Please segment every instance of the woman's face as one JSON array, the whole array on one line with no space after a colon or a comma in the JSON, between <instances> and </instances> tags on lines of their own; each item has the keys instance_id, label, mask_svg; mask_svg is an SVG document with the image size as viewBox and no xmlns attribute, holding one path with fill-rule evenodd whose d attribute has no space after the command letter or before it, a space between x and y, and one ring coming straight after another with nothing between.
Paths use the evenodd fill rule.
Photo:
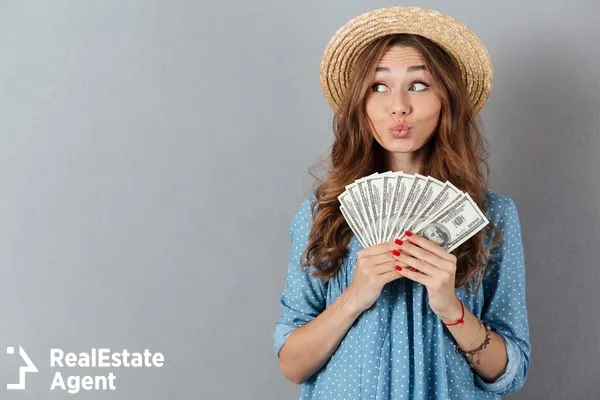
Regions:
<instances>
[{"instance_id":1,"label":"woman's face","mask_svg":"<svg viewBox=\"0 0 600 400\"><path fill-rule=\"evenodd\" d=\"M433 80L419 52L412 47L398 46L392 46L382 58L366 98L366 112L375 129L374 135L379 144L389 152L400 153L409 153L417 151L425 145L432 136L438 123L441 107L441 99L437 88L433 86ZM399 123L406 126L398 130L391 129Z\"/></svg>"}]
</instances>

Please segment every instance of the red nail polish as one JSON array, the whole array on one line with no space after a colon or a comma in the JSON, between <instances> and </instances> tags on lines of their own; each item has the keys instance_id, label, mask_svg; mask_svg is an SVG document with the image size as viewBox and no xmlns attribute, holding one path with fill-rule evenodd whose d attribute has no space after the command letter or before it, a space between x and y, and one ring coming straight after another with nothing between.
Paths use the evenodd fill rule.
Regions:
<instances>
[{"instance_id":1,"label":"red nail polish","mask_svg":"<svg viewBox=\"0 0 600 400\"><path fill-rule=\"evenodd\" d=\"M401 253L397 250L395 250L392 252L394 256L400 256Z\"/></svg>"},{"instance_id":2,"label":"red nail polish","mask_svg":"<svg viewBox=\"0 0 600 400\"><path fill-rule=\"evenodd\" d=\"M402 271L402 267L400 266L396 266L396 270L398 271Z\"/></svg>"},{"instance_id":3,"label":"red nail polish","mask_svg":"<svg viewBox=\"0 0 600 400\"><path fill-rule=\"evenodd\" d=\"M409 267L410 270L414 272L416 272L416 269L412 267Z\"/></svg>"},{"instance_id":4,"label":"red nail polish","mask_svg":"<svg viewBox=\"0 0 600 400\"><path fill-rule=\"evenodd\" d=\"M402 245L403 243L403 241L399 239L395 239L395 243L398 245Z\"/></svg>"},{"instance_id":5,"label":"red nail polish","mask_svg":"<svg viewBox=\"0 0 600 400\"><path fill-rule=\"evenodd\" d=\"M405 235L409 237L413 235L413 233L409 231L405 231Z\"/></svg>"}]
</instances>

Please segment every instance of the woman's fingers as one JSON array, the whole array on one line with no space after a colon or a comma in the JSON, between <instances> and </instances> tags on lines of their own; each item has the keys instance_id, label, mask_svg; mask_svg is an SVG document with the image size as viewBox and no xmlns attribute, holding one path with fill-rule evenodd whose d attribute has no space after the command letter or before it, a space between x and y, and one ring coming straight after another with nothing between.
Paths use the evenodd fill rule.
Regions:
<instances>
[{"instance_id":1,"label":"woman's fingers","mask_svg":"<svg viewBox=\"0 0 600 400\"><path fill-rule=\"evenodd\" d=\"M401 260L403 260L423 272L430 275L436 273L430 267L443 269L448 272L452 272L454 263L448 259L454 256L438 246L438 250L433 248L434 252L430 251L435 244L431 243L432 246L426 246L422 244L425 242L430 242L426 239L414 235L410 237L410 241L404 240L400 247L400 251L405 257L397 257ZM418 238L418 240L424 247L417 245L416 242L411 242L414 237ZM412 265L406 256L418 261ZM446 253L445 257L440 257L440 251Z\"/></svg>"},{"instance_id":2,"label":"woman's fingers","mask_svg":"<svg viewBox=\"0 0 600 400\"><path fill-rule=\"evenodd\" d=\"M414 246L422 249L444 260L452 262L456 262L456 257L445 249L441 247L435 243L419 235L411 233L412 234L406 236L406 239Z\"/></svg>"},{"instance_id":3,"label":"woman's fingers","mask_svg":"<svg viewBox=\"0 0 600 400\"><path fill-rule=\"evenodd\" d=\"M406 265L400 262L393 260L373 267L372 269L373 273L378 274L383 274L387 272L394 271L396 271L396 266L400 266L400 267L405 269Z\"/></svg>"},{"instance_id":4,"label":"woman's fingers","mask_svg":"<svg viewBox=\"0 0 600 400\"><path fill-rule=\"evenodd\" d=\"M392 281L403 277L398 271L394 270L394 271L387 272L378 276L379 277L381 286L383 286L388 283Z\"/></svg>"},{"instance_id":5,"label":"woman's fingers","mask_svg":"<svg viewBox=\"0 0 600 400\"><path fill-rule=\"evenodd\" d=\"M396 257L397 261L407 265L409 270L413 271L416 270L424 274L431 276L435 276L438 268L426 262L416 258L410 256L405 254L401 254L400 256Z\"/></svg>"},{"instance_id":6,"label":"woman's fingers","mask_svg":"<svg viewBox=\"0 0 600 400\"><path fill-rule=\"evenodd\" d=\"M397 272L397 273L409 279L417 282L427 287L430 283L431 281L431 277L417 271L413 271L406 269L401 270L403 271Z\"/></svg>"},{"instance_id":7,"label":"woman's fingers","mask_svg":"<svg viewBox=\"0 0 600 400\"><path fill-rule=\"evenodd\" d=\"M400 250L401 246L394 242L388 242L393 245L387 248L393 249L390 251L388 251L368 257L368 259L372 264L377 266L382 265L386 265L389 261L394 262L404 268L405 267L412 269L415 265L407 263L408 258L402 259L402 253ZM387 271L386 267L380 271Z\"/></svg>"},{"instance_id":8,"label":"woman's fingers","mask_svg":"<svg viewBox=\"0 0 600 400\"><path fill-rule=\"evenodd\" d=\"M371 246L357 252L357 258L372 257L377 256L384 255L398 249L400 247L392 241Z\"/></svg>"}]
</instances>

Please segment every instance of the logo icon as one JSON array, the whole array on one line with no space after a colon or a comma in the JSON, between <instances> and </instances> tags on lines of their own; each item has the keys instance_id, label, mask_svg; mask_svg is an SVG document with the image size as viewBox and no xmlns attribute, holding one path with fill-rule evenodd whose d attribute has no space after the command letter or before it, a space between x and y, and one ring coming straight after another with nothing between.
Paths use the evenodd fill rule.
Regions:
<instances>
[{"instance_id":1,"label":"logo icon","mask_svg":"<svg viewBox=\"0 0 600 400\"><path fill-rule=\"evenodd\" d=\"M28 372L39 372L38 370L25 351L20 345L19 347L19 353L21 357L27 365L19 367L19 382L15 384L7 384L7 390L25 390L25 374ZM14 354L14 347L6 347L7 354Z\"/></svg>"}]
</instances>

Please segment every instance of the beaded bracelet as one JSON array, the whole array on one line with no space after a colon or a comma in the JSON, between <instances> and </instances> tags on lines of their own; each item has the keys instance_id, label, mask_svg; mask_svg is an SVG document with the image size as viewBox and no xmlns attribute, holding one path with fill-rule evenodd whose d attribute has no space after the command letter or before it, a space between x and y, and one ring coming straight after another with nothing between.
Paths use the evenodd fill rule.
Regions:
<instances>
[{"instance_id":1,"label":"beaded bracelet","mask_svg":"<svg viewBox=\"0 0 600 400\"><path fill-rule=\"evenodd\" d=\"M458 346L458 344L454 345L456 352L462 354L466 356L470 356L472 358L469 361L471 368L474 368L475 366L480 364L480 357L479 352L487 347L491 340L491 329L489 325L485 321L481 321L486 329L486 338L483 344L477 348L473 350L469 351L465 351ZM475 354L477 354L477 360L474 365L471 361Z\"/></svg>"}]
</instances>

